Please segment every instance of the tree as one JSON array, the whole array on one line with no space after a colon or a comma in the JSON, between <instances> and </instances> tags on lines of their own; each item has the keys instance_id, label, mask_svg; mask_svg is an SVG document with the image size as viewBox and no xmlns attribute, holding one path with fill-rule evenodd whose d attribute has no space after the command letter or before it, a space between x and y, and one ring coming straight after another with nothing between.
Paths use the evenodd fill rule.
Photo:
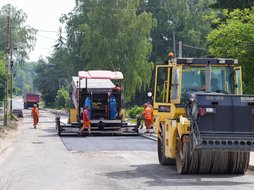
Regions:
<instances>
[{"instance_id":1,"label":"tree","mask_svg":"<svg viewBox=\"0 0 254 190\"><path fill-rule=\"evenodd\" d=\"M224 21L218 20L220 24L217 29L214 29L208 36L209 52L210 50L211 54L217 57L229 57L233 58L238 59L243 68L244 93L250 94L254 94L254 79L253 75L254 71L254 66L253 62L254 56L254 36L253 32L254 24L253 19L254 21L254 8L250 9L246 9L242 10L237 9L229 13L228 11L224 11L225 17L228 18Z\"/></svg>"},{"instance_id":2,"label":"tree","mask_svg":"<svg viewBox=\"0 0 254 190\"><path fill-rule=\"evenodd\" d=\"M67 89L63 87L62 87L57 91L56 100L56 106L59 108L65 108L65 109L69 107L70 101L69 94Z\"/></svg>"},{"instance_id":3,"label":"tree","mask_svg":"<svg viewBox=\"0 0 254 190\"><path fill-rule=\"evenodd\" d=\"M233 0L235 1L229 0L217 0L216 2L210 5L211 8L216 9L227 9L231 11L235 9L239 9L252 8L250 7L254 6L254 1L252 0Z\"/></svg>"},{"instance_id":4,"label":"tree","mask_svg":"<svg viewBox=\"0 0 254 190\"><path fill-rule=\"evenodd\" d=\"M123 72L125 79L124 83L125 93L125 101L131 101L136 91L141 91L143 86L147 88L150 82L153 65L149 60L152 49L152 45L150 40L150 36L152 29L155 25L155 21L150 13L144 12L137 15L136 13L139 6L139 0L110 0L106 2L99 0L95 7L88 15L86 24L82 25L83 42L81 52L83 57L87 60L87 65L83 68L88 69L98 69L119 70Z\"/></svg>"},{"instance_id":5,"label":"tree","mask_svg":"<svg viewBox=\"0 0 254 190\"><path fill-rule=\"evenodd\" d=\"M35 69L35 71L37 74L34 80L34 85L33 83L34 88L41 92L41 96L47 106L53 106L54 104L58 89L60 88L60 80L63 78L65 78L61 69L58 65L49 63L43 60L39 60L37 65Z\"/></svg>"},{"instance_id":6,"label":"tree","mask_svg":"<svg viewBox=\"0 0 254 190\"><path fill-rule=\"evenodd\" d=\"M22 10L18 10L10 4L6 4L8 5L3 6L0 11L0 50L5 52L6 51L7 43L7 17L11 18L10 19L10 30L11 30L9 39L11 43L9 48L11 48L13 52L13 54L16 58L18 62L23 62L27 57L28 59L28 54L33 48L35 44L36 38L35 39L36 30L28 25L25 25L26 20L27 16Z\"/></svg>"},{"instance_id":7,"label":"tree","mask_svg":"<svg viewBox=\"0 0 254 190\"><path fill-rule=\"evenodd\" d=\"M181 41L186 45L190 46L184 46L183 57L198 57L202 56L207 55L207 51L201 51L198 47L202 48L206 48L206 41L205 36L210 32L209 27L209 22L204 19L204 15L211 9L207 6L213 1L211 0L173 0L169 1L163 0L143 0L140 9L141 12L145 10L152 13L154 18L156 18L157 22L157 27L153 31L151 36L153 45L153 50L151 60L155 62L161 62L165 60L168 53L173 51L175 55L178 56L178 42Z\"/></svg>"},{"instance_id":8,"label":"tree","mask_svg":"<svg viewBox=\"0 0 254 190\"><path fill-rule=\"evenodd\" d=\"M21 65L17 65L15 69L16 73L15 80L15 86L21 90L15 95L23 95L28 92L32 92L34 88L33 87L33 81L36 75L35 69L36 65L36 62L27 62ZM29 87L28 89L26 88Z\"/></svg>"},{"instance_id":9,"label":"tree","mask_svg":"<svg viewBox=\"0 0 254 190\"><path fill-rule=\"evenodd\" d=\"M4 58L3 54L4 56L3 52L0 51L0 101L3 101L4 97L5 87L5 81L4 83L6 75L5 72L5 63Z\"/></svg>"},{"instance_id":10,"label":"tree","mask_svg":"<svg viewBox=\"0 0 254 190\"><path fill-rule=\"evenodd\" d=\"M70 77L70 76L77 75L78 71L83 70L87 62L86 57L82 56L81 55L82 38L83 36L81 29L81 25L86 23L87 21L88 13L94 8L96 4L96 0L76 0L76 5L75 10L67 14L64 14L60 19L61 23L66 25L67 37L66 42L66 46L63 47L55 50L52 57L51 61L55 60L54 61L55 63L60 64L63 69L63 72Z\"/></svg>"}]
</instances>

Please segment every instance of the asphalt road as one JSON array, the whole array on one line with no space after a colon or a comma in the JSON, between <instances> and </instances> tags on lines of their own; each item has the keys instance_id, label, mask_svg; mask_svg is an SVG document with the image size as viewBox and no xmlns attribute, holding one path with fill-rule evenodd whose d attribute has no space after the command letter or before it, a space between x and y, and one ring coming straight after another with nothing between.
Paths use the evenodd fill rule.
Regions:
<instances>
[{"instance_id":1,"label":"asphalt road","mask_svg":"<svg viewBox=\"0 0 254 190\"><path fill-rule=\"evenodd\" d=\"M135 189L139 190L148 189L156 190L175 189L189 189L193 190L202 189L238 189L253 189L254 181L254 172L248 171L245 176L227 175L181 175L176 172L175 166L162 166L158 164L156 142L146 138L138 136L125 136L121 137L111 136L103 137L99 136L85 137L68 136L60 138L56 133L54 121L54 115L47 111L41 109L39 129L33 129L32 120L29 115L31 110L24 110L24 117L19 128L20 131L14 139L11 146L2 155L0 152L0 190L67 190L71 189L80 190L131 190Z\"/></svg>"}]
</instances>

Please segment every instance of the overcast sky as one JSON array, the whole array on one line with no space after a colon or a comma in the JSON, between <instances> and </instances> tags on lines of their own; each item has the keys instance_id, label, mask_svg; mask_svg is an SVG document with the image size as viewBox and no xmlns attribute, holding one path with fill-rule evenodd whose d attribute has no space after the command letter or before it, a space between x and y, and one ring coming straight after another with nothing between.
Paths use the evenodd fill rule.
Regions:
<instances>
[{"instance_id":1,"label":"overcast sky","mask_svg":"<svg viewBox=\"0 0 254 190\"><path fill-rule=\"evenodd\" d=\"M39 30L36 37L37 39L36 45L34 51L30 53L30 61L37 61L40 56L44 57L49 56L53 49L52 45L54 45L57 38L57 32L62 25L58 22L62 14L66 14L70 12L74 8L75 4L75 0L35 0L0 0L0 7L7 4L11 4L18 9L22 9L28 16L27 20L27 24L36 29Z\"/></svg>"}]
</instances>

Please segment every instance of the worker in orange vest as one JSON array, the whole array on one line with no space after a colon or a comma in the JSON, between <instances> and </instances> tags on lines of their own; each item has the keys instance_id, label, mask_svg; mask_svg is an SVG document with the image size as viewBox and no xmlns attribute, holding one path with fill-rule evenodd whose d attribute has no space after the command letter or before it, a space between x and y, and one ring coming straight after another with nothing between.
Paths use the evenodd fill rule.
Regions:
<instances>
[{"instance_id":1,"label":"worker in orange vest","mask_svg":"<svg viewBox=\"0 0 254 190\"><path fill-rule=\"evenodd\" d=\"M79 131L79 134L77 134L82 136L83 134L83 132L87 127L89 136L91 135L91 124L89 116L89 107L90 106L86 105L84 110L83 113L83 125Z\"/></svg>"},{"instance_id":2,"label":"worker in orange vest","mask_svg":"<svg viewBox=\"0 0 254 190\"><path fill-rule=\"evenodd\" d=\"M150 107L152 111L151 110L151 115L150 128L151 130L153 127L153 119L154 121L153 114L153 107L151 103L149 102L148 101L147 106L149 106Z\"/></svg>"},{"instance_id":3,"label":"worker in orange vest","mask_svg":"<svg viewBox=\"0 0 254 190\"><path fill-rule=\"evenodd\" d=\"M145 124L146 130L145 134L146 133L150 133L151 124L152 116L152 110L150 106L149 107L147 103L144 104L144 109L143 116Z\"/></svg>"},{"instance_id":4,"label":"worker in orange vest","mask_svg":"<svg viewBox=\"0 0 254 190\"><path fill-rule=\"evenodd\" d=\"M36 104L34 104L31 112L31 116L33 117L33 125L36 130L37 125L39 121L39 110Z\"/></svg>"}]
</instances>

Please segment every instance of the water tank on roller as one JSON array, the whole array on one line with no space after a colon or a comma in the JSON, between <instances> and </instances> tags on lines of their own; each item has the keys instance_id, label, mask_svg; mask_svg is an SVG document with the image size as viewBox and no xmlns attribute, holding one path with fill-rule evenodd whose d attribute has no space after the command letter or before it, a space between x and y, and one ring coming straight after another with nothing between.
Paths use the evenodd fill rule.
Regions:
<instances>
[{"instance_id":1,"label":"water tank on roller","mask_svg":"<svg viewBox=\"0 0 254 190\"><path fill-rule=\"evenodd\" d=\"M110 99L110 119L116 119L117 113L116 104L116 100L114 96L111 96Z\"/></svg>"}]
</instances>

